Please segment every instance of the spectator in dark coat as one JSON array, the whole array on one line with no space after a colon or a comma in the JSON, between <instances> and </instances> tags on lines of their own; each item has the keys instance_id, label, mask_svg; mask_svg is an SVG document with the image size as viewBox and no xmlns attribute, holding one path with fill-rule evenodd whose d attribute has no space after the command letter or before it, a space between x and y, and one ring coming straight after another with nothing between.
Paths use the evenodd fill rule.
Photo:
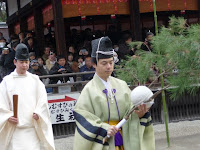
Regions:
<instances>
[{"instance_id":1,"label":"spectator in dark coat","mask_svg":"<svg viewBox=\"0 0 200 150\"><path fill-rule=\"evenodd\" d=\"M33 74L35 74L39 76L46 75L47 75L47 73L43 67L41 66L39 66L39 64L37 60L32 60L30 63L30 67L28 71Z\"/></svg>"},{"instance_id":2,"label":"spectator in dark coat","mask_svg":"<svg viewBox=\"0 0 200 150\"><path fill-rule=\"evenodd\" d=\"M19 41L20 43L24 43L25 37L24 33L22 32L21 31L18 35L19 37Z\"/></svg>"},{"instance_id":3,"label":"spectator in dark coat","mask_svg":"<svg viewBox=\"0 0 200 150\"><path fill-rule=\"evenodd\" d=\"M130 34L126 33L127 34L124 34L122 39L121 39L119 43L118 56L120 60L127 58L124 56L129 55L131 56L134 55L134 49L131 49L129 45L130 42L132 42L132 38Z\"/></svg>"},{"instance_id":4,"label":"spectator in dark coat","mask_svg":"<svg viewBox=\"0 0 200 150\"><path fill-rule=\"evenodd\" d=\"M1 31L0 34L0 38L3 37L3 33Z\"/></svg>"},{"instance_id":5,"label":"spectator in dark coat","mask_svg":"<svg viewBox=\"0 0 200 150\"><path fill-rule=\"evenodd\" d=\"M27 30L25 39L30 38L28 37L33 37L32 31L28 31Z\"/></svg>"},{"instance_id":6,"label":"spectator in dark coat","mask_svg":"<svg viewBox=\"0 0 200 150\"><path fill-rule=\"evenodd\" d=\"M8 75L6 73L6 68L4 67L5 57L6 56L7 57L9 53L9 49L4 47L2 50L2 55L0 55L0 79L1 81L4 77L4 76Z\"/></svg>"},{"instance_id":7,"label":"spectator in dark coat","mask_svg":"<svg viewBox=\"0 0 200 150\"><path fill-rule=\"evenodd\" d=\"M68 64L67 65L66 58L64 56L60 55L59 57L58 55L57 61L53 67L51 69L49 73L50 75L57 74L72 73L72 70ZM67 82L69 79L69 77L55 77L57 78L52 78L51 84L52 83L57 83L59 79L61 82Z\"/></svg>"},{"instance_id":8,"label":"spectator in dark coat","mask_svg":"<svg viewBox=\"0 0 200 150\"><path fill-rule=\"evenodd\" d=\"M68 62L67 60L67 62L74 73L75 72L79 72L78 63L79 62L74 61L74 57L72 53L69 53L67 57Z\"/></svg>"},{"instance_id":9,"label":"spectator in dark coat","mask_svg":"<svg viewBox=\"0 0 200 150\"><path fill-rule=\"evenodd\" d=\"M37 58L38 57L40 56L40 52L38 47L36 43L35 43L33 38L32 37L28 37L26 40L25 44L26 44L29 50L29 54L31 52L35 52Z\"/></svg>"},{"instance_id":10,"label":"spectator in dark coat","mask_svg":"<svg viewBox=\"0 0 200 150\"><path fill-rule=\"evenodd\" d=\"M151 43L152 37L155 35L151 32L147 32L145 40L141 46L141 50L142 49L146 51L152 52L152 44Z\"/></svg>"},{"instance_id":11,"label":"spectator in dark coat","mask_svg":"<svg viewBox=\"0 0 200 150\"><path fill-rule=\"evenodd\" d=\"M91 57L89 57L89 56L85 58L85 65L84 66L80 68L80 72L86 72L91 71L95 71L95 68L92 66ZM93 72L92 74L90 74L82 75L82 79L83 81L87 80L91 80L93 78L94 74Z\"/></svg>"},{"instance_id":12,"label":"spectator in dark coat","mask_svg":"<svg viewBox=\"0 0 200 150\"><path fill-rule=\"evenodd\" d=\"M35 52L30 52L29 55L29 59L30 63L31 61L36 59L36 57Z\"/></svg>"},{"instance_id":13,"label":"spectator in dark coat","mask_svg":"<svg viewBox=\"0 0 200 150\"><path fill-rule=\"evenodd\" d=\"M45 63L48 58L49 57L51 48L47 46L46 46L44 50L44 54L42 55L42 59L43 59Z\"/></svg>"},{"instance_id":14,"label":"spectator in dark coat","mask_svg":"<svg viewBox=\"0 0 200 150\"><path fill-rule=\"evenodd\" d=\"M73 54L73 58L76 59L77 59L78 55L77 51L75 50L74 46L71 45L70 47L69 45L68 52L69 53Z\"/></svg>"},{"instance_id":15,"label":"spectator in dark coat","mask_svg":"<svg viewBox=\"0 0 200 150\"><path fill-rule=\"evenodd\" d=\"M6 39L3 37L1 37L0 40L0 56L2 53L3 48L6 46Z\"/></svg>"},{"instance_id":16,"label":"spectator in dark coat","mask_svg":"<svg viewBox=\"0 0 200 150\"><path fill-rule=\"evenodd\" d=\"M37 60L39 64L39 67L42 67L49 75L49 70L47 68L44 64L44 60L40 57L38 57Z\"/></svg>"},{"instance_id":17,"label":"spectator in dark coat","mask_svg":"<svg viewBox=\"0 0 200 150\"><path fill-rule=\"evenodd\" d=\"M0 65L4 67L6 75L7 75L14 71L15 67L13 60L15 59L15 56L16 48L19 43L20 42L15 42L11 44L12 49L11 49L9 53L5 53L5 54L3 53L1 57L0 64Z\"/></svg>"},{"instance_id":18,"label":"spectator in dark coat","mask_svg":"<svg viewBox=\"0 0 200 150\"><path fill-rule=\"evenodd\" d=\"M10 36L9 43L8 45L7 43L7 47L12 48L12 44L16 42L19 42L19 39L17 34L13 34Z\"/></svg>"},{"instance_id":19,"label":"spectator in dark coat","mask_svg":"<svg viewBox=\"0 0 200 150\"><path fill-rule=\"evenodd\" d=\"M83 57L81 56L79 56L78 59L78 67L79 69L85 65L85 62Z\"/></svg>"}]
</instances>

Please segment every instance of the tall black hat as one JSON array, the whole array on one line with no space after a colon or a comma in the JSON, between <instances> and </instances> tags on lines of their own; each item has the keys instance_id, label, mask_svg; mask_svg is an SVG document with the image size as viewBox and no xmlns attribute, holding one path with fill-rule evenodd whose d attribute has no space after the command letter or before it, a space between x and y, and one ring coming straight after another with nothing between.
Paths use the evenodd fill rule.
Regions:
<instances>
[{"instance_id":1,"label":"tall black hat","mask_svg":"<svg viewBox=\"0 0 200 150\"><path fill-rule=\"evenodd\" d=\"M22 43L21 43L19 44L18 44L16 48L15 59L18 60L29 60L29 51L26 45Z\"/></svg>"},{"instance_id":2,"label":"tall black hat","mask_svg":"<svg viewBox=\"0 0 200 150\"><path fill-rule=\"evenodd\" d=\"M109 58L113 57L113 53L114 51L112 45L112 43L109 37L101 37L103 38L96 39L92 41L92 52L91 56L92 58L101 59Z\"/></svg>"}]
</instances>

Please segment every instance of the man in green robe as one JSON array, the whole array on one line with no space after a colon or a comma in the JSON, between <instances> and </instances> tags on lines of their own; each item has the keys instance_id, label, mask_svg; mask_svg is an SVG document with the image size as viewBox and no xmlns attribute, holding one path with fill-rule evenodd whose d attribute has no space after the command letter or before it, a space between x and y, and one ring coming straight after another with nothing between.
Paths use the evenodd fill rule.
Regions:
<instances>
[{"instance_id":1,"label":"man in green robe","mask_svg":"<svg viewBox=\"0 0 200 150\"><path fill-rule=\"evenodd\" d=\"M126 114L132 107L133 105L130 99L131 92L129 88L125 82L111 76L114 67L112 41L107 37L103 37L92 41L92 59L96 72L93 78L83 89L75 107L74 112L77 127L76 129L74 141L74 150L155 150L155 142L153 129L151 117L145 105L143 104L138 106L138 110L133 113L129 119L123 126L121 129L116 128L115 126ZM107 142L103 143L103 140L107 135L111 136Z\"/></svg>"}]
</instances>

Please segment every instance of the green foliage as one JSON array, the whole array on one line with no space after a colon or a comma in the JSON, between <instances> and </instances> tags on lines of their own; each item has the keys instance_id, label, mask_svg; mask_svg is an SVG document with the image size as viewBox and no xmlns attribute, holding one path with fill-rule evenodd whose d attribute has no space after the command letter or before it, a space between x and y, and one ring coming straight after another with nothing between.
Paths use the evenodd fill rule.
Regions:
<instances>
[{"instance_id":1,"label":"green foliage","mask_svg":"<svg viewBox=\"0 0 200 150\"><path fill-rule=\"evenodd\" d=\"M142 42L138 41L134 41L136 42L131 42L130 44L130 48L135 48L140 49L140 48L142 44Z\"/></svg>"},{"instance_id":2,"label":"green foliage","mask_svg":"<svg viewBox=\"0 0 200 150\"><path fill-rule=\"evenodd\" d=\"M170 30L172 34L177 35L181 35L186 33L184 32L187 32L186 20L185 19L180 17L181 18L175 18L177 17L173 16L171 17L170 18L169 25L168 30L169 28L169 32Z\"/></svg>"},{"instance_id":3,"label":"green foliage","mask_svg":"<svg viewBox=\"0 0 200 150\"><path fill-rule=\"evenodd\" d=\"M170 17L169 28L161 27L159 35L155 36L152 41L153 48L153 52L147 52L140 50L137 53L137 57L129 57L128 60L123 62L119 72L117 72L118 77L132 84L138 84L136 83L144 84L151 78L157 76L160 74L165 73L164 77L165 79L165 84L171 85L169 90L171 94L171 98L174 99L182 95L186 92L191 94L195 94L198 89L199 91L199 86L196 85L200 83L200 35L199 37L200 30L200 26L199 24L188 26L183 18ZM140 42L135 42L130 44L133 46L141 46ZM178 69L178 73L174 74L173 71L174 69ZM158 73L157 75L155 72L155 67Z\"/></svg>"},{"instance_id":4,"label":"green foliage","mask_svg":"<svg viewBox=\"0 0 200 150\"><path fill-rule=\"evenodd\" d=\"M0 1L0 22L6 22L7 17L6 12L6 6L5 2L4 2L1 0Z\"/></svg>"},{"instance_id":5,"label":"green foliage","mask_svg":"<svg viewBox=\"0 0 200 150\"><path fill-rule=\"evenodd\" d=\"M7 16L6 17L6 12L2 12L2 15L0 17L0 22L6 22Z\"/></svg>"}]
</instances>

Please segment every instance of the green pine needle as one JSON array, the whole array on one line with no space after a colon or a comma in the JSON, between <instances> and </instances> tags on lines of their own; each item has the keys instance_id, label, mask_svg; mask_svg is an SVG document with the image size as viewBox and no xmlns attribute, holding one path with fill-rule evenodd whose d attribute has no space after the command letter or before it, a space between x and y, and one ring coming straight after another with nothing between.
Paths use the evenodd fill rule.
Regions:
<instances>
[{"instance_id":1,"label":"green pine needle","mask_svg":"<svg viewBox=\"0 0 200 150\"><path fill-rule=\"evenodd\" d=\"M176 99L181 96L183 96L186 92L193 95L199 90L200 76L200 35L199 37L200 30L200 26L199 24L188 26L184 18L177 18L173 17L170 17L169 28L163 27L160 30L159 35L155 36L152 41L153 48L153 52L146 52L140 49L141 45L141 42L134 42L129 45L132 47L137 47L136 55L139 57L128 57L128 59L122 63L121 68L117 72L117 76L122 79L133 85L142 84L146 84L150 79L154 79L162 73L165 73L164 77L165 83L173 87L169 89L171 99ZM174 74L173 71L174 69L178 70L178 73ZM153 71L153 67L157 69L157 71Z\"/></svg>"}]
</instances>

